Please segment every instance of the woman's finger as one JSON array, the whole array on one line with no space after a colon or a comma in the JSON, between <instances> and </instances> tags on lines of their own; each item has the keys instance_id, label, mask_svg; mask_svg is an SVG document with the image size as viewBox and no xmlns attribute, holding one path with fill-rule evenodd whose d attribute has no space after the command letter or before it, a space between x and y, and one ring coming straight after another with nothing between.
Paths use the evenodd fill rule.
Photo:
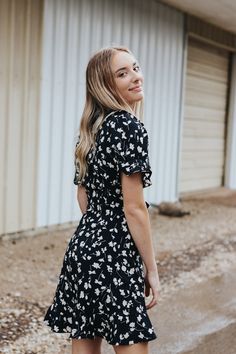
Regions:
<instances>
[{"instance_id":1,"label":"woman's finger","mask_svg":"<svg viewBox=\"0 0 236 354\"><path fill-rule=\"evenodd\" d=\"M159 294L157 289L154 293L152 290L153 294L152 299L150 302L146 307L148 309L149 309L157 304L158 302Z\"/></svg>"},{"instance_id":2,"label":"woman's finger","mask_svg":"<svg viewBox=\"0 0 236 354\"><path fill-rule=\"evenodd\" d=\"M157 298L155 297L154 296L148 305L146 305L146 309L150 309L151 308L157 304Z\"/></svg>"}]
</instances>

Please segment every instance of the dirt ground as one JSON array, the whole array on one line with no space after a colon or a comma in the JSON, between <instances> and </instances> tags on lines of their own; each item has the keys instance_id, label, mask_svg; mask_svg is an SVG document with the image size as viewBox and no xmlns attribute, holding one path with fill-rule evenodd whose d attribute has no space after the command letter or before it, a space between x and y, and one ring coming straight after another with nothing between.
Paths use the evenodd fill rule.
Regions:
<instances>
[{"instance_id":1,"label":"dirt ground","mask_svg":"<svg viewBox=\"0 0 236 354\"><path fill-rule=\"evenodd\" d=\"M0 306L0 318L1 322L0 339L0 353L49 354L70 354L70 343L66 335L58 335L51 332L42 322L45 311L52 301L66 247L76 227L76 225L68 229L40 234L34 236L0 240L0 265L1 269L0 280L1 285ZM175 294L196 284L200 284L223 274L229 273L236 265L236 192L221 189L217 192L186 197L181 200L182 208L191 214L183 217L170 217L159 215L158 208L151 206L149 210L151 220L153 240L161 283L161 292L160 307ZM150 316L155 328L156 318L156 310L150 310ZM109 346L104 342L103 353L114 353ZM152 353L158 354L155 348L155 343L152 343ZM165 354L188 352L186 347L185 351L173 351ZM229 341L230 333L226 332L225 337ZM211 353L205 346L204 353ZM220 349L213 354L219 354L223 353ZM193 349L192 353L201 353Z\"/></svg>"}]
</instances>

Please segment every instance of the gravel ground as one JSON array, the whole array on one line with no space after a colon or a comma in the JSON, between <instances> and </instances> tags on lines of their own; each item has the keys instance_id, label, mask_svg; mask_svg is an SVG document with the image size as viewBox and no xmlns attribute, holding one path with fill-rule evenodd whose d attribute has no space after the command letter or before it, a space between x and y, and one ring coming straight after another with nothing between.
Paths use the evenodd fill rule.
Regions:
<instances>
[{"instance_id":1,"label":"gravel ground","mask_svg":"<svg viewBox=\"0 0 236 354\"><path fill-rule=\"evenodd\" d=\"M0 353L44 354L48 353L69 354L70 341L66 339L68 335L61 335L53 334L42 322L43 316L47 307L51 303L57 282L64 253L68 242L76 227L76 225L66 230L56 231L30 237L22 237L15 239L5 239L0 241L0 265L2 271L0 275L1 287L0 307L1 311ZM190 215L180 218L163 216L158 214L158 209L154 207L149 207L154 245L161 283L161 295L160 304L181 288L188 287L229 271L236 263L235 251L236 247L236 192L221 190L219 194L193 196L181 200L181 204L184 210L190 211ZM108 350L105 343L104 352ZM150 313L152 319L152 309Z\"/></svg>"}]
</instances>

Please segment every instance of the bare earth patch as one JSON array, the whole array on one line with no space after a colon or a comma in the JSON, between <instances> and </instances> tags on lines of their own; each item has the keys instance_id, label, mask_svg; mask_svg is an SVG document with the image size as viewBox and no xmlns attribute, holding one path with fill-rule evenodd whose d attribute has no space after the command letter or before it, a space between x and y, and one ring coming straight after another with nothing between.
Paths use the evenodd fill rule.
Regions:
<instances>
[{"instance_id":1,"label":"bare earth patch","mask_svg":"<svg viewBox=\"0 0 236 354\"><path fill-rule=\"evenodd\" d=\"M1 269L0 280L1 284L0 313L1 328L0 333L0 352L4 353L51 354L65 354L70 353L70 342L65 335L56 336L42 322L44 314L52 300L62 264L63 256L68 242L77 226L75 225L70 229L33 236L0 241L0 263ZM236 263L236 193L227 191L226 195L192 198L181 201L185 210L189 210L191 214L181 218L172 218L160 215L155 207L149 207L156 256L162 288L160 302L164 301L179 289L188 287L229 271ZM105 345L103 353L112 353L111 349Z\"/></svg>"}]
</instances>

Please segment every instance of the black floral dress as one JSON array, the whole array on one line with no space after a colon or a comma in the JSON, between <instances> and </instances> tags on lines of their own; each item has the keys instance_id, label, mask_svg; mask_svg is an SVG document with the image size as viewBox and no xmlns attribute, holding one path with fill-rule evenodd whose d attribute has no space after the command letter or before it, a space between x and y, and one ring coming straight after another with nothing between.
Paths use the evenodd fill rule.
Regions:
<instances>
[{"instance_id":1,"label":"black floral dress","mask_svg":"<svg viewBox=\"0 0 236 354\"><path fill-rule=\"evenodd\" d=\"M45 323L51 327L52 331L61 333L66 332L70 334L68 338L93 338L98 336L106 339L109 344L116 345L124 345L153 340L157 337L146 310L144 292L144 268L141 257L129 230L123 209L123 201L120 178L120 170L127 175L137 172L142 172L142 179L144 188L152 184L150 177L152 173L150 166L148 152L148 135L143 123L134 116L125 111L116 111L106 117L96 136L96 143L94 149L87 154L88 168L85 178L78 182L78 168L77 163L74 181L76 185L81 184L86 187L88 202L88 208L81 218L78 226L69 242L65 254L57 287L52 305L48 309L44 319Z\"/></svg>"}]
</instances>

